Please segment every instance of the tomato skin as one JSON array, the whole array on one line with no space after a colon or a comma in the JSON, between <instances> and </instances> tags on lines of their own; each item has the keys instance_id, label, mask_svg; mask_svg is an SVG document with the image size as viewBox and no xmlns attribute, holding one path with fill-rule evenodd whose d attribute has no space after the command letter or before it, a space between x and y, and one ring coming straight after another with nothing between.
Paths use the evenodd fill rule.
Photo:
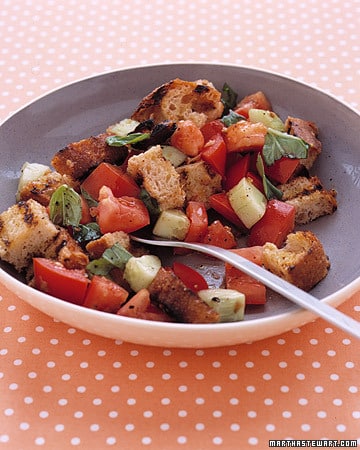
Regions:
<instances>
[{"instance_id":1,"label":"tomato skin","mask_svg":"<svg viewBox=\"0 0 360 450\"><path fill-rule=\"evenodd\" d=\"M60 299L76 304L81 305L83 304L88 287L90 281L83 270L71 269L66 269L61 263L45 258L33 258L34 280L36 289L40 290Z\"/></svg>"},{"instance_id":2,"label":"tomato skin","mask_svg":"<svg viewBox=\"0 0 360 450\"><path fill-rule=\"evenodd\" d=\"M267 110L271 112L272 108L271 104L262 91L258 91L243 98L237 105L235 109L235 112L247 118L249 114L249 110L253 108Z\"/></svg>"},{"instance_id":3,"label":"tomato skin","mask_svg":"<svg viewBox=\"0 0 360 450\"><path fill-rule=\"evenodd\" d=\"M229 126L224 136L225 141L228 152L246 152L255 150L259 150L263 148L265 141L265 136L267 132L267 128L264 124L260 123L253 123L246 121L241 121Z\"/></svg>"},{"instance_id":4,"label":"tomato skin","mask_svg":"<svg viewBox=\"0 0 360 450\"><path fill-rule=\"evenodd\" d=\"M273 199L268 202L264 216L253 226L248 237L247 245L254 246L263 245L267 242L273 243L279 247L284 243L288 234L294 230L295 222L295 207L279 200Z\"/></svg>"},{"instance_id":5,"label":"tomato skin","mask_svg":"<svg viewBox=\"0 0 360 450\"><path fill-rule=\"evenodd\" d=\"M84 300L83 306L105 312L116 313L124 302L125 302L129 294L123 287L103 276L94 275L91 281Z\"/></svg>"},{"instance_id":6,"label":"tomato skin","mask_svg":"<svg viewBox=\"0 0 360 450\"><path fill-rule=\"evenodd\" d=\"M282 157L274 162L271 166L264 165L265 169L265 173L269 179L277 183L283 184L287 182L294 173L298 167L300 163L300 159L294 158Z\"/></svg>"},{"instance_id":7,"label":"tomato skin","mask_svg":"<svg viewBox=\"0 0 360 450\"><path fill-rule=\"evenodd\" d=\"M249 171L248 173L247 171L246 177L250 179L257 189L261 191L264 195L264 188L262 180L258 175L253 172Z\"/></svg>"},{"instance_id":8,"label":"tomato skin","mask_svg":"<svg viewBox=\"0 0 360 450\"><path fill-rule=\"evenodd\" d=\"M235 225L241 230L248 230L245 226L233 209L229 201L227 194L225 193L220 193L214 194L210 196L209 201L211 208L213 209L230 222Z\"/></svg>"},{"instance_id":9,"label":"tomato skin","mask_svg":"<svg viewBox=\"0 0 360 450\"><path fill-rule=\"evenodd\" d=\"M90 209L88 204L83 196L82 195L80 196L81 200L81 217L80 224L82 224L84 225L89 223L93 221L93 219L90 213Z\"/></svg>"},{"instance_id":10,"label":"tomato skin","mask_svg":"<svg viewBox=\"0 0 360 450\"><path fill-rule=\"evenodd\" d=\"M244 294L246 304L264 304L266 301L266 289L265 285L240 270L235 268L228 263L225 263L225 284L228 289L234 289ZM233 252L243 257L260 266L263 264L263 250L262 246L254 246L252 247L248 247L230 250Z\"/></svg>"},{"instance_id":11,"label":"tomato skin","mask_svg":"<svg viewBox=\"0 0 360 450\"><path fill-rule=\"evenodd\" d=\"M204 145L204 137L202 133L198 127L190 120L183 120L178 122L176 131L172 135L170 141L173 146L177 148L181 151L188 156L192 157L197 156Z\"/></svg>"},{"instance_id":12,"label":"tomato skin","mask_svg":"<svg viewBox=\"0 0 360 450\"><path fill-rule=\"evenodd\" d=\"M203 202L189 201L189 202L186 208L186 214L190 221L190 226L187 233L185 237L185 242L202 242L207 232L208 224L208 217L206 208Z\"/></svg>"},{"instance_id":13,"label":"tomato skin","mask_svg":"<svg viewBox=\"0 0 360 450\"><path fill-rule=\"evenodd\" d=\"M99 192L102 186L105 185L111 189L115 197L127 196L134 197L139 197L140 193L140 188L130 176L119 167L105 162L99 164L82 183L81 187L94 199L98 200L99 196Z\"/></svg>"},{"instance_id":14,"label":"tomato skin","mask_svg":"<svg viewBox=\"0 0 360 450\"><path fill-rule=\"evenodd\" d=\"M99 203L96 209L96 218L99 225L100 229L103 234L110 232L121 231L128 233L135 231L145 226L150 224L150 215L145 205L140 199L126 196L116 198L108 187L104 186L100 189L99 198Z\"/></svg>"},{"instance_id":15,"label":"tomato skin","mask_svg":"<svg viewBox=\"0 0 360 450\"><path fill-rule=\"evenodd\" d=\"M185 286L195 292L204 289L208 289L208 285L205 279L201 274L191 267L176 261L173 264L173 270L176 276L181 279Z\"/></svg>"},{"instance_id":16,"label":"tomato skin","mask_svg":"<svg viewBox=\"0 0 360 450\"><path fill-rule=\"evenodd\" d=\"M224 128L224 126L221 120L217 119L206 123L200 130L202 133L204 137L205 143L207 143L214 135L221 134Z\"/></svg>"},{"instance_id":17,"label":"tomato skin","mask_svg":"<svg viewBox=\"0 0 360 450\"><path fill-rule=\"evenodd\" d=\"M234 236L230 228L230 227L223 225L219 220L215 220L212 224L208 226L208 231L203 241L204 243L209 244L226 249L230 249L236 247L236 241Z\"/></svg>"},{"instance_id":18,"label":"tomato skin","mask_svg":"<svg viewBox=\"0 0 360 450\"><path fill-rule=\"evenodd\" d=\"M224 176L225 172L227 151L226 145L224 140L221 134L215 134L210 138L204 146L201 152L202 159L212 166L212 168L222 176Z\"/></svg>"},{"instance_id":19,"label":"tomato skin","mask_svg":"<svg viewBox=\"0 0 360 450\"><path fill-rule=\"evenodd\" d=\"M173 320L170 316L153 304L152 305L149 291L145 287L139 291L132 297L117 311L117 315L135 318L140 319L167 322L172 322Z\"/></svg>"},{"instance_id":20,"label":"tomato skin","mask_svg":"<svg viewBox=\"0 0 360 450\"><path fill-rule=\"evenodd\" d=\"M226 169L224 184L224 189L227 191L234 187L244 177L245 177L249 170L250 164L250 154L248 153L240 157L232 164Z\"/></svg>"}]
</instances>

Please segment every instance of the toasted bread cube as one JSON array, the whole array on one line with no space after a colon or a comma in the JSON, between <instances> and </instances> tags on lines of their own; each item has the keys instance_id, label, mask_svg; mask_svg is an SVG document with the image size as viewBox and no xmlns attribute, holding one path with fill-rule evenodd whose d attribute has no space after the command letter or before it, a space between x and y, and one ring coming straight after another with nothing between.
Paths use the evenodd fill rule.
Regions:
<instances>
[{"instance_id":1,"label":"toasted bread cube","mask_svg":"<svg viewBox=\"0 0 360 450\"><path fill-rule=\"evenodd\" d=\"M163 156L161 146L159 145L151 148L145 152L131 157L128 161L127 172L146 189L150 196L157 200L160 210L163 210L183 207L185 199L185 193L180 183L180 177L171 163Z\"/></svg>"},{"instance_id":2,"label":"toasted bread cube","mask_svg":"<svg viewBox=\"0 0 360 450\"><path fill-rule=\"evenodd\" d=\"M75 180L84 178L88 173L102 162L107 162L113 164L121 164L128 152L126 147L122 148L109 146L106 142L107 132L97 136L93 136L70 144L56 153L52 160L52 164L56 171L63 175L67 175Z\"/></svg>"},{"instance_id":3,"label":"toasted bread cube","mask_svg":"<svg viewBox=\"0 0 360 450\"><path fill-rule=\"evenodd\" d=\"M208 209L210 207L209 200L210 196L214 194L222 191L221 176L216 172L204 161L199 161L194 163L189 164L178 167L177 171L180 176L181 184L186 194L186 201L192 201L203 202Z\"/></svg>"},{"instance_id":4,"label":"toasted bread cube","mask_svg":"<svg viewBox=\"0 0 360 450\"><path fill-rule=\"evenodd\" d=\"M295 207L295 223L299 225L302 224L306 224L322 216L333 214L337 209L337 201L336 199L337 193L334 189L329 190L325 190L320 180L317 176L314 176L309 178L303 177L297 177L285 184L277 186L283 193L282 200Z\"/></svg>"},{"instance_id":5,"label":"toasted bread cube","mask_svg":"<svg viewBox=\"0 0 360 450\"><path fill-rule=\"evenodd\" d=\"M140 122L151 119L158 123L167 120L178 122L180 120L191 120L200 128L207 122L221 117L224 107L221 98L221 94L208 80L186 81L177 78L160 86L143 98L131 118Z\"/></svg>"},{"instance_id":6,"label":"toasted bread cube","mask_svg":"<svg viewBox=\"0 0 360 450\"><path fill-rule=\"evenodd\" d=\"M20 202L10 207L0 215L0 258L5 261L13 265L19 272L26 268L30 264L33 257L38 256L43 256L49 246L56 238L59 233L59 229L50 221L46 208L31 198L24 202Z\"/></svg>"},{"instance_id":7,"label":"toasted bread cube","mask_svg":"<svg viewBox=\"0 0 360 450\"><path fill-rule=\"evenodd\" d=\"M263 261L264 267L273 273L302 289L306 291L310 290L327 275L330 265L328 258L325 253L322 245L318 238L310 231L300 231L289 234L284 247L279 249L273 243L268 243L264 244Z\"/></svg>"}]
</instances>

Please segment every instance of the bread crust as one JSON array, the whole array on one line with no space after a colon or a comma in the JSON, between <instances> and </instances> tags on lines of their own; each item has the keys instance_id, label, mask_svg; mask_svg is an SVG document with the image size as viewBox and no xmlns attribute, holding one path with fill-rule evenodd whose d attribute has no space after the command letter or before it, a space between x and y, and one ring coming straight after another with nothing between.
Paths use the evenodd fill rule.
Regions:
<instances>
[{"instance_id":1,"label":"bread crust","mask_svg":"<svg viewBox=\"0 0 360 450\"><path fill-rule=\"evenodd\" d=\"M59 229L52 223L44 206L32 199L18 203L10 207L0 215L0 258L10 263L20 272L27 268L31 263L33 257L45 255L47 249L59 234Z\"/></svg>"},{"instance_id":2,"label":"bread crust","mask_svg":"<svg viewBox=\"0 0 360 450\"><path fill-rule=\"evenodd\" d=\"M311 231L299 231L289 234L284 247L279 249L273 243L268 243L264 244L263 261L264 267L271 272L300 288L306 291L310 290L326 276L330 268L330 264L323 247L318 238Z\"/></svg>"},{"instance_id":3,"label":"bread crust","mask_svg":"<svg viewBox=\"0 0 360 450\"><path fill-rule=\"evenodd\" d=\"M128 161L127 172L131 176L146 189L150 196L157 200L160 210L176 208L183 208L185 200L185 193L180 183L180 176L170 162L163 157L161 146L158 145L151 148L145 152L131 157Z\"/></svg>"},{"instance_id":4,"label":"bread crust","mask_svg":"<svg viewBox=\"0 0 360 450\"><path fill-rule=\"evenodd\" d=\"M131 118L140 122L151 119L158 123L167 120L173 121L186 120L192 120L199 128L207 122L221 117L224 107L221 101L221 94L208 80L186 81L177 78L160 86L144 97L132 115Z\"/></svg>"},{"instance_id":5,"label":"bread crust","mask_svg":"<svg viewBox=\"0 0 360 450\"><path fill-rule=\"evenodd\" d=\"M195 293L186 287L182 281L178 278L170 268L161 268L158 272L155 278L148 288L152 301L161 309L168 313L178 321L185 323L217 323L219 320L219 315L214 309L209 306Z\"/></svg>"},{"instance_id":6,"label":"bread crust","mask_svg":"<svg viewBox=\"0 0 360 450\"><path fill-rule=\"evenodd\" d=\"M126 146L124 152L118 147L109 146L106 142L106 138L110 135L103 133L70 144L56 153L51 162L56 171L63 175L67 175L74 180L82 180L88 173L102 162L107 162L113 164L121 164L128 152Z\"/></svg>"}]
</instances>

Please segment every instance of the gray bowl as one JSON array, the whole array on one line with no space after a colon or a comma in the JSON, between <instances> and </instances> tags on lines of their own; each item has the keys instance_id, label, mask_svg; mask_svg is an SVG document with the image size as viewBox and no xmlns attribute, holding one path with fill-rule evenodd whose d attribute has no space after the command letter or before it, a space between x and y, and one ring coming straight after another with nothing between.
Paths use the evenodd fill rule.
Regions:
<instances>
[{"instance_id":1,"label":"gray bowl","mask_svg":"<svg viewBox=\"0 0 360 450\"><path fill-rule=\"evenodd\" d=\"M330 274L312 290L313 295L335 306L344 301L360 288L360 246L358 242L360 173L360 153L359 142L360 118L359 114L338 100L321 91L292 79L274 73L244 67L198 63L162 65L132 68L103 74L76 82L54 91L36 100L11 116L0 127L1 162L0 177L2 193L0 200L0 212L14 203L20 169L25 161L49 164L54 153L69 143L103 132L107 126L129 116L142 98L156 87L176 77L189 80L205 78L221 89L225 81L238 92L240 98L258 90L263 90L272 103L274 110L284 119L289 115L313 121L319 126L323 152L311 172L318 175L328 189L337 189L339 209L334 215L321 218L304 228L310 229L319 237L331 262ZM225 345L261 339L301 325L313 319L313 315L300 309L274 293L269 293L269 300L264 307L247 308L245 321L234 324L209 325L163 324L125 318L82 308L51 297L26 286L7 264L0 262L0 279L24 300L53 317L72 325L96 334L145 344L178 346L183 347ZM221 271L221 265L207 259L210 271Z\"/></svg>"}]
</instances>

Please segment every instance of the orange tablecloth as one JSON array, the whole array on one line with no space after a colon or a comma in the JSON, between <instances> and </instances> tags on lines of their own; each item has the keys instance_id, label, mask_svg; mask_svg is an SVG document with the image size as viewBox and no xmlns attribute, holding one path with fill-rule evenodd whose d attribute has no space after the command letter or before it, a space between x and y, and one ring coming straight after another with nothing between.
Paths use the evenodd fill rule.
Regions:
<instances>
[{"instance_id":1,"label":"orange tablecloth","mask_svg":"<svg viewBox=\"0 0 360 450\"><path fill-rule=\"evenodd\" d=\"M156 348L115 341L88 334L58 322L32 308L0 285L0 406L0 444L3 449L66 449L71 448L98 449L210 449L267 448L271 439L351 439L360 441L359 342L321 320L279 336L250 344L209 349L186 349ZM148 0L108 1L0 0L0 73L1 77L0 114L2 119L38 96L71 81L117 68L154 63L187 61L221 62L262 68L292 76L329 92L356 108L360 108L360 5L358 1L335 0L323 2L313 0L273 2L269 0L229 2ZM360 321L360 292L339 308Z\"/></svg>"}]
</instances>

